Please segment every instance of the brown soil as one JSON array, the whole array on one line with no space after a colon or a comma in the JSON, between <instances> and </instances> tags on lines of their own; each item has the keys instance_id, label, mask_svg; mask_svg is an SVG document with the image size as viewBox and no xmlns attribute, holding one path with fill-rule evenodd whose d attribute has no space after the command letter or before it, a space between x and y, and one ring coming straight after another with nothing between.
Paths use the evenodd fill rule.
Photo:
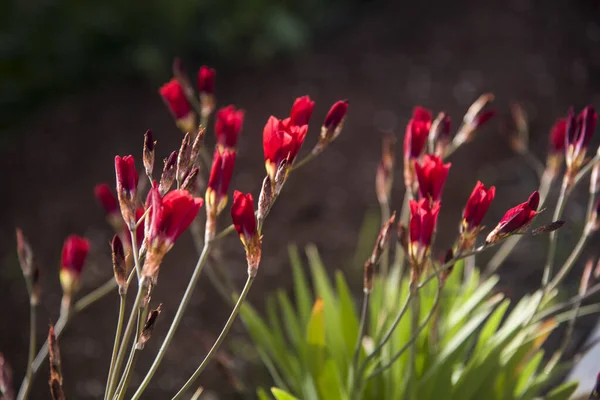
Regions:
<instances>
[{"instance_id":1,"label":"brown soil","mask_svg":"<svg viewBox=\"0 0 600 400\"><path fill-rule=\"evenodd\" d=\"M490 1L467 0L458 2L421 1L408 7L389 5L364 16L350 31L319 44L294 60L262 70L240 70L233 76L218 75L218 97L222 104L232 103L247 110L233 187L257 195L264 172L261 145L262 127L270 114L285 116L294 98L307 93L316 100L317 106L305 148L315 143L319 124L331 103L341 98L349 98L350 108L344 133L328 151L292 176L264 229L264 256L257 282L250 295L250 301L260 305L266 293L278 287L289 288L290 280L286 251L288 243L316 243L330 268L349 269L358 230L367 209L375 207L374 174L380 151L381 129L393 129L400 139L413 105L421 104L435 110L447 110L456 122L473 99L485 91L495 92L497 108L505 115L510 100L522 101L531 115L533 147L542 158L546 143L545 135L556 116L564 114L569 105L599 104L600 25L590 21L597 12L581 2ZM178 146L179 135L153 86L108 81L105 86L57 100L16 129L16 137L2 149L4 193L0 209L0 251L5 255L0 273L0 304L5 304L0 332L0 349L14 366L17 386L25 367L28 325L27 299L14 254L14 226L19 225L29 237L44 268L44 303L38 321L40 342L48 322L56 319L61 296L56 272L63 238L73 232L90 237L93 247L82 290L83 294L111 277L108 242L111 234L91 192L97 182L114 182L113 162L114 154L141 154L142 134L148 127L154 131L161 159ZM472 145L453 156L453 167L446 188L440 234L441 247L448 245L454 236L461 208L477 178L498 187L498 196L486 220L489 226L501 216L504 210L525 198L537 184L524 161L511 154L495 123L486 128ZM87 309L61 338L66 390L71 399L100 398L115 328L117 301L116 294ZM164 399L172 395L199 363L205 352L199 333L217 334L229 312L205 278L200 284L175 341L145 398ZM166 259L153 301L163 303L163 312L153 338L138 363L132 385L137 386L172 318L196 259L190 236L184 235ZM506 286L517 294L536 285L541 274L543 239L525 239L504 269ZM241 286L245 275L244 256L236 238L227 239L224 248L225 263ZM226 398L232 398L231 390L216 370L211 368L198 382ZM48 398L46 367L37 377L32 399ZM567 210L567 220L581 219L581 207L575 205ZM395 204L399 209L403 189L399 183L394 190Z\"/></svg>"}]
</instances>

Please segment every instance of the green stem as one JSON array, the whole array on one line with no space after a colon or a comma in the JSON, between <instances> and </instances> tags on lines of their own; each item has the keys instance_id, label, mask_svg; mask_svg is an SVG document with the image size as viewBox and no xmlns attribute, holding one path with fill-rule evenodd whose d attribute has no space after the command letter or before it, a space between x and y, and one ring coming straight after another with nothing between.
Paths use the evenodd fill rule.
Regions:
<instances>
[{"instance_id":1,"label":"green stem","mask_svg":"<svg viewBox=\"0 0 600 400\"><path fill-rule=\"evenodd\" d=\"M412 303L411 322L411 331L416 340L411 340L411 344L409 347L409 352L408 371L405 377L407 383L406 386L406 391L411 399L414 397L414 392L416 377L417 339L420 333L419 327L420 311L420 298L419 293L414 289L410 289L415 291L415 298ZM430 315L434 314L433 309L431 310Z\"/></svg>"},{"instance_id":2,"label":"green stem","mask_svg":"<svg viewBox=\"0 0 600 400\"><path fill-rule=\"evenodd\" d=\"M27 369L25 377L25 381L30 382L33 374L33 363L36 352L36 318L37 304L30 304L30 318L29 347L28 356ZM27 399L31 385L27 385L24 389L22 396L20 393L19 399L23 400Z\"/></svg>"},{"instance_id":3,"label":"green stem","mask_svg":"<svg viewBox=\"0 0 600 400\"><path fill-rule=\"evenodd\" d=\"M584 295L578 295L564 302L563 302L544 310L540 313L536 315L532 322L533 323L540 321L560 310L570 307L574 305L578 302L582 301L591 296L599 292L600 292L600 283L597 283L588 289Z\"/></svg>"},{"instance_id":4,"label":"green stem","mask_svg":"<svg viewBox=\"0 0 600 400\"><path fill-rule=\"evenodd\" d=\"M357 366L361 348L362 338L364 334L365 325L370 293L368 291L364 291L363 298L360 319L359 326L357 334L357 339L354 352L352 366L351 370L355 373Z\"/></svg>"},{"instance_id":5,"label":"green stem","mask_svg":"<svg viewBox=\"0 0 600 400\"><path fill-rule=\"evenodd\" d=\"M294 163L290 169L290 173L291 172L301 167L309 162L315 158L320 152L319 153L315 153L311 152L298 162Z\"/></svg>"},{"instance_id":6,"label":"green stem","mask_svg":"<svg viewBox=\"0 0 600 400\"><path fill-rule=\"evenodd\" d=\"M592 233L585 227L584 231L575 247L567 260L555 277L547 286L547 290L546 293L549 293L557 287L572 268L575 263L580 256L584 249Z\"/></svg>"},{"instance_id":7,"label":"green stem","mask_svg":"<svg viewBox=\"0 0 600 400\"><path fill-rule=\"evenodd\" d=\"M245 285L228 319L219 336L214 344L198 368L173 398L172 400L180 399L183 394L192 386L194 382L200 375L214 356L228 333L233 323L236 318L245 299L255 278L255 275L249 274ZM134 395L134 399L140 398Z\"/></svg>"},{"instance_id":8,"label":"green stem","mask_svg":"<svg viewBox=\"0 0 600 400\"><path fill-rule=\"evenodd\" d=\"M107 381L104 399L106 400L108 399L108 395L110 383L114 372L114 368L118 352L122 330L126 305L126 293L120 293L120 303L118 319L113 348Z\"/></svg>"},{"instance_id":9,"label":"green stem","mask_svg":"<svg viewBox=\"0 0 600 400\"><path fill-rule=\"evenodd\" d=\"M227 236L236 230L233 224L231 224L220 232L213 238L213 242L217 240L221 239Z\"/></svg>"},{"instance_id":10,"label":"green stem","mask_svg":"<svg viewBox=\"0 0 600 400\"><path fill-rule=\"evenodd\" d=\"M134 343L131 348L130 354L124 371L123 377L120 382L113 398L120 400L124 398L127 391L136 360L139 352L136 348L136 344Z\"/></svg>"},{"instance_id":11,"label":"green stem","mask_svg":"<svg viewBox=\"0 0 600 400\"><path fill-rule=\"evenodd\" d=\"M556 253L556 247L557 237L558 231L552 231L550 234L550 239L548 251L546 264L544 268L543 276L542 281L542 287L546 287L552 275L553 266ZM562 185L561 190L553 216L553 221L560 219L562 215L566 201L570 192L567 181L565 179Z\"/></svg>"},{"instance_id":12,"label":"green stem","mask_svg":"<svg viewBox=\"0 0 600 400\"><path fill-rule=\"evenodd\" d=\"M173 321L150 369L146 375L132 399L139 399L149 383L158 368L175 333L181 321L184 312L190 300L209 253L211 242L205 242L203 250L200 256L177 311Z\"/></svg>"}]
</instances>

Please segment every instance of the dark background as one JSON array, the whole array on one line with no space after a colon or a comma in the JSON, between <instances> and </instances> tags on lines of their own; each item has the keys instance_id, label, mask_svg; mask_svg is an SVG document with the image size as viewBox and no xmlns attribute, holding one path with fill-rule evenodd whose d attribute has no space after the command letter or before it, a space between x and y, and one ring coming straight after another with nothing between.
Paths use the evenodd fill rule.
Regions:
<instances>
[{"instance_id":1,"label":"dark background","mask_svg":"<svg viewBox=\"0 0 600 400\"><path fill-rule=\"evenodd\" d=\"M400 142L413 105L450 112L456 127L467 107L483 92L494 92L500 116L481 131L477 140L451 157L453 165L445 192L438 238L441 249L453 241L462 208L477 178L499 190L485 223L491 227L508 208L524 200L538 184L526 162L511 153L501 129L511 101L521 101L530 116L533 151L544 161L549 127L571 106L600 105L600 11L597 1L470 0L452 1L290 1L264 0L217 2L183 0L174 2L10 1L0 4L0 85L2 193L0 200L0 305L0 349L14 367L17 389L24 371L28 338L27 296L14 251L14 226L22 226L43 266L44 298L38 321L40 342L45 338L47 322L57 318L60 295L57 270L62 242L70 232L87 236L94 244L83 282L82 295L111 277L108 241L112 235L92 194L98 182L114 182L113 159L116 154L132 154L140 159L143 132L151 127L158 142L159 160L178 147L181 137L156 91L169 78L172 56L181 55L192 74L204 62L217 67L217 97L220 105L233 103L247 111L232 188L257 194L264 172L261 141L262 129L269 115L285 116L296 96L308 94L317 102L304 151L315 142L321 122L332 102L346 97L351 105L343 134L324 154L292 175L265 226L263 261L249 300L260 307L267 292L291 285L286 245L316 243L330 269L342 268L360 286L360 269L351 261L362 220L368 210L375 210L374 173L380 154L381 130L393 129ZM60 340L68 398L100 398L115 330L117 295L96 304L79 316ZM206 354L200 336L217 334L229 312L205 278L198 288L174 342L145 398L163 399L173 394ZM138 362L131 386L137 386L169 325L196 259L190 236L185 234L167 257L152 301L164 304L157 331ZM524 239L502 269L502 287L515 297L538 286L547 238ZM582 229L587 187L581 188L565 211L566 225L559 241L559 259L564 259ZM223 247L224 260L240 286L246 274L241 244L232 236ZM232 398L231 388L214 367L198 381L224 398ZM32 398L47 398L47 367L38 374ZM401 161L398 157L393 208L401 206ZM238 360L243 375L260 375L256 367ZM575 339L583 337L594 319L580 325ZM544 221L549 220L557 189L553 189ZM238 325L233 336L243 337L243 328ZM226 212L220 223L228 224Z\"/></svg>"}]
</instances>

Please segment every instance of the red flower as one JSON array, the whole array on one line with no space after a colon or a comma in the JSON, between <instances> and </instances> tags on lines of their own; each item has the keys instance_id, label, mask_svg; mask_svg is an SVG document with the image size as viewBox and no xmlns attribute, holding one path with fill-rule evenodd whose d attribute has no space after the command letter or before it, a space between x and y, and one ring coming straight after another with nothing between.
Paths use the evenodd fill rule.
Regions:
<instances>
[{"instance_id":1,"label":"red flower","mask_svg":"<svg viewBox=\"0 0 600 400\"><path fill-rule=\"evenodd\" d=\"M559 118L555 123L551 129L550 133L549 152L551 154L560 154L564 151L566 138L566 132L567 120L564 118Z\"/></svg>"},{"instance_id":2,"label":"red flower","mask_svg":"<svg viewBox=\"0 0 600 400\"><path fill-rule=\"evenodd\" d=\"M189 102L187 99L183 88L177 79L173 78L159 89L159 92L170 111L175 119L178 120L186 118L192 110Z\"/></svg>"},{"instance_id":3,"label":"red flower","mask_svg":"<svg viewBox=\"0 0 600 400\"><path fill-rule=\"evenodd\" d=\"M133 156L124 156L126 157L115 156L115 162L117 195L119 200L122 215L127 225L131 227L135 222L135 216L136 198L138 182L138 174L135 168L135 162Z\"/></svg>"},{"instance_id":4,"label":"red flower","mask_svg":"<svg viewBox=\"0 0 600 400\"><path fill-rule=\"evenodd\" d=\"M103 183L97 185L94 189L94 193L98 201L104 210L107 215L111 215L117 213L119 208L118 202L116 197L112 192L108 184Z\"/></svg>"},{"instance_id":5,"label":"red flower","mask_svg":"<svg viewBox=\"0 0 600 400\"><path fill-rule=\"evenodd\" d=\"M597 122L597 115L592 106L586 106L575 119L572 108L567 119L565 139L566 147L566 161L567 167L572 173L576 173L582 165Z\"/></svg>"},{"instance_id":6,"label":"red flower","mask_svg":"<svg viewBox=\"0 0 600 400\"><path fill-rule=\"evenodd\" d=\"M471 231L479 227L489 207L495 196L495 188L493 185L487 190L484 184L478 181L474 189L467 202L463 215L464 220L463 224L466 231Z\"/></svg>"},{"instance_id":7,"label":"red flower","mask_svg":"<svg viewBox=\"0 0 600 400\"><path fill-rule=\"evenodd\" d=\"M233 202L231 210L231 215L234 226L246 251L248 266L248 273L255 275L259 264L261 253L261 239L258 232L252 194L244 194L236 190L233 196Z\"/></svg>"},{"instance_id":8,"label":"red flower","mask_svg":"<svg viewBox=\"0 0 600 400\"><path fill-rule=\"evenodd\" d=\"M236 152L226 148L223 150L216 149L213 158L213 162L205 196L207 211L218 215L223 209L227 202L227 195L235 164L236 156Z\"/></svg>"},{"instance_id":9,"label":"red flower","mask_svg":"<svg viewBox=\"0 0 600 400\"><path fill-rule=\"evenodd\" d=\"M238 136L242 128L244 117L244 110L236 110L232 104L228 106L220 109L216 114L215 130L218 144L225 147L236 148Z\"/></svg>"},{"instance_id":10,"label":"red flower","mask_svg":"<svg viewBox=\"0 0 600 400\"><path fill-rule=\"evenodd\" d=\"M290 120L288 119L282 121L271 115L264 128L263 135L263 145L265 162L267 171L272 182L274 182L275 175L278 168L282 161L287 161L288 166L292 165L303 143L308 129L307 124L301 127L290 124Z\"/></svg>"},{"instance_id":11,"label":"red flower","mask_svg":"<svg viewBox=\"0 0 600 400\"><path fill-rule=\"evenodd\" d=\"M404 143L404 152L405 158L412 159L419 158L422 153L428 137L432 122L432 118L431 111L421 107L416 107L413 111L413 117L410 119L406 128Z\"/></svg>"},{"instance_id":12,"label":"red flower","mask_svg":"<svg viewBox=\"0 0 600 400\"><path fill-rule=\"evenodd\" d=\"M85 263L89 251L90 245L87 239L74 235L70 235L65 241L62 249L61 266L61 270L67 270L77 275L80 275Z\"/></svg>"},{"instance_id":13,"label":"red flower","mask_svg":"<svg viewBox=\"0 0 600 400\"><path fill-rule=\"evenodd\" d=\"M540 199L538 191L534 191L529 197L527 202L522 203L508 210L495 228L488 236L486 239L487 244L493 243L509 235L522 232L530 225L534 217L538 214L537 209L538 208Z\"/></svg>"},{"instance_id":14,"label":"red flower","mask_svg":"<svg viewBox=\"0 0 600 400\"><path fill-rule=\"evenodd\" d=\"M409 224L409 255L411 262L411 281L414 282L419 279L422 272L431 243L437 220L440 208L440 203L436 203L432 208L426 199L422 199L418 201L411 200L409 204L411 213Z\"/></svg>"},{"instance_id":15,"label":"red flower","mask_svg":"<svg viewBox=\"0 0 600 400\"><path fill-rule=\"evenodd\" d=\"M201 66L198 72L198 91L202 93L213 94L214 90L216 71L212 68L205 66Z\"/></svg>"},{"instance_id":16,"label":"red flower","mask_svg":"<svg viewBox=\"0 0 600 400\"><path fill-rule=\"evenodd\" d=\"M162 198L159 193L158 188L155 184L148 195L147 205L152 207L148 215L148 243L149 249L156 246L159 243L164 243L170 249L176 240L188 227L195 218L203 204L203 199L194 197L185 190L174 190L168 193Z\"/></svg>"},{"instance_id":17,"label":"red flower","mask_svg":"<svg viewBox=\"0 0 600 400\"><path fill-rule=\"evenodd\" d=\"M432 202L440 202L441 197L444 186L451 164L452 163L443 164L442 159L436 156L425 155L421 164L417 164L416 160L414 166L419 186L419 190L421 197L427 199Z\"/></svg>"},{"instance_id":18,"label":"red flower","mask_svg":"<svg viewBox=\"0 0 600 400\"><path fill-rule=\"evenodd\" d=\"M315 103L311 100L308 95L296 99L291 109L290 116L290 123L293 125L302 126L308 124L312 115Z\"/></svg>"},{"instance_id":19,"label":"red flower","mask_svg":"<svg viewBox=\"0 0 600 400\"><path fill-rule=\"evenodd\" d=\"M348 106L348 100L342 100L336 102L330 109L325 118L323 125L324 128L329 131L335 131L345 118L347 112Z\"/></svg>"}]
</instances>

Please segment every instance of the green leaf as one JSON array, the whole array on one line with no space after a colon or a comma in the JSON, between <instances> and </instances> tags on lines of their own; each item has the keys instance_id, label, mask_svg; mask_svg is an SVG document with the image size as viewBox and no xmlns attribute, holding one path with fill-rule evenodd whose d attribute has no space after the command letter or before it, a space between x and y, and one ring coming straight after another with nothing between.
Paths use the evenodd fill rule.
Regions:
<instances>
[{"instance_id":1,"label":"green leaf","mask_svg":"<svg viewBox=\"0 0 600 400\"><path fill-rule=\"evenodd\" d=\"M565 383L554 389L545 397L545 400L568 400L571 396L576 390L578 386L578 382L574 381Z\"/></svg>"},{"instance_id":2,"label":"green leaf","mask_svg":"<svg viewBox=\"0 0 600 400\"><path fill-rule=\"evenodd\" d=\"M515 395L519 396L524 393L527 388L533 383L535 375L544 356L544 351L538 351L526 364L524 368L519 372L518 380L515 391Z\"/></svg>"},{"instance_id":3,"label":"green leaf","mask_svg":"<svg viewBox=\"0 0 600 400\"><path fill-rule=\"evenodd\" d=\"M351 293L347 285L344 275L341 271L337 271L335 276L336 280L336 285L338 296L341 327L341 332L344 338L346 345L346 355L348 355L347 360L349 362L350 358L353 354L359 327L359 321L354 304Z\"/></svg>"},{"instance_id":4,"label":"green leaf","mask_svg":"<svg viewBox=\"0 0 600 400\"><path fill-rule=\"evenodd\" d=\"M447 323L448 327L454 327L460 322L466 319L471 312L488 297L491 291L495 286L499 279L497 276L492 276L487 281L483 282L467 300L455 310L451 313Z\"/></svg>"},{"instance_id":5,"label":"green leaf","mask_svg":"<svg viewBox=\"0 0 600 400\"><path fill-rule=\"evenodd\" d=\"M479 335L478 341L476 346L475 353L481 352L496 332L501 323L508 308L510 304L510 299L505 299L496 309L489 318L482 329Z\"/></svg>"},{"instance_id":6,"label":"green leaf","mask_svg":"<svg viewBox=\"0 0 600 400\"><path fill-rule=\"evenodd\" d=\"M325 363L317 380L317 384L319 391L320 399L335 400L341 400L346 396L343 396L342 391L343 386L339 379L339 373L337 370L335 362L331 359L328 359Z\"/></svg>"},{"instance_id":7,"label":"green leaf","mask_svg":"<svg viewBox=\"0 0 600 400\"><path fill-rule=\"evenodd\" d=\"M264 388L260 387L257 390L257 394L258 400L272 400L271 398Z\"/></svg>"},{"instance_id":8,"label":"green leaf","mask_svg":"<svg viewBox=\"0 0 600 400\"><path fill-rule=\"evenodd\" d=\"M297 398L285 391L275 387L271 387L271 393L272 393L276 400L300 400Z\"/></svg>"},{"instance_id":9,"label":"green leaf","mask_svg":"<svg viewBox=\"0 0 600 400\"><path fill-rule=\"evenodd\" d=\"M296 315L289 299L283 290L279 289L277 292L277 297L283 318L285 331L301 359L305 352L305 344L303 330L300 326L296 317Z\"/></svg>"},{"instance_id":10,"label":"green leaf","mask_svg":"<svg viewBox=\"0 0 600 400\"><path fill-rule=\"evenodd\" d=\"M325 325L324 302L320 297L315 302L307 328L306 335L306 341L308 345L308 364L313 377L318 378L323 367L325 356Z\"/></svg>"},{"instance_id":11,"label":"green leaf","mask_svg":"<svg viewBox=\"0 0 600 400\"><path fill-rule=\"evenodd\" d=\"M300 320L303 326L307 324L310 317L311 308L313 303L313 299L306 277L297 247L293 246L290 246L288 251L293 274L294 286L294 294Z\"/></svg>"}]
</instances>

